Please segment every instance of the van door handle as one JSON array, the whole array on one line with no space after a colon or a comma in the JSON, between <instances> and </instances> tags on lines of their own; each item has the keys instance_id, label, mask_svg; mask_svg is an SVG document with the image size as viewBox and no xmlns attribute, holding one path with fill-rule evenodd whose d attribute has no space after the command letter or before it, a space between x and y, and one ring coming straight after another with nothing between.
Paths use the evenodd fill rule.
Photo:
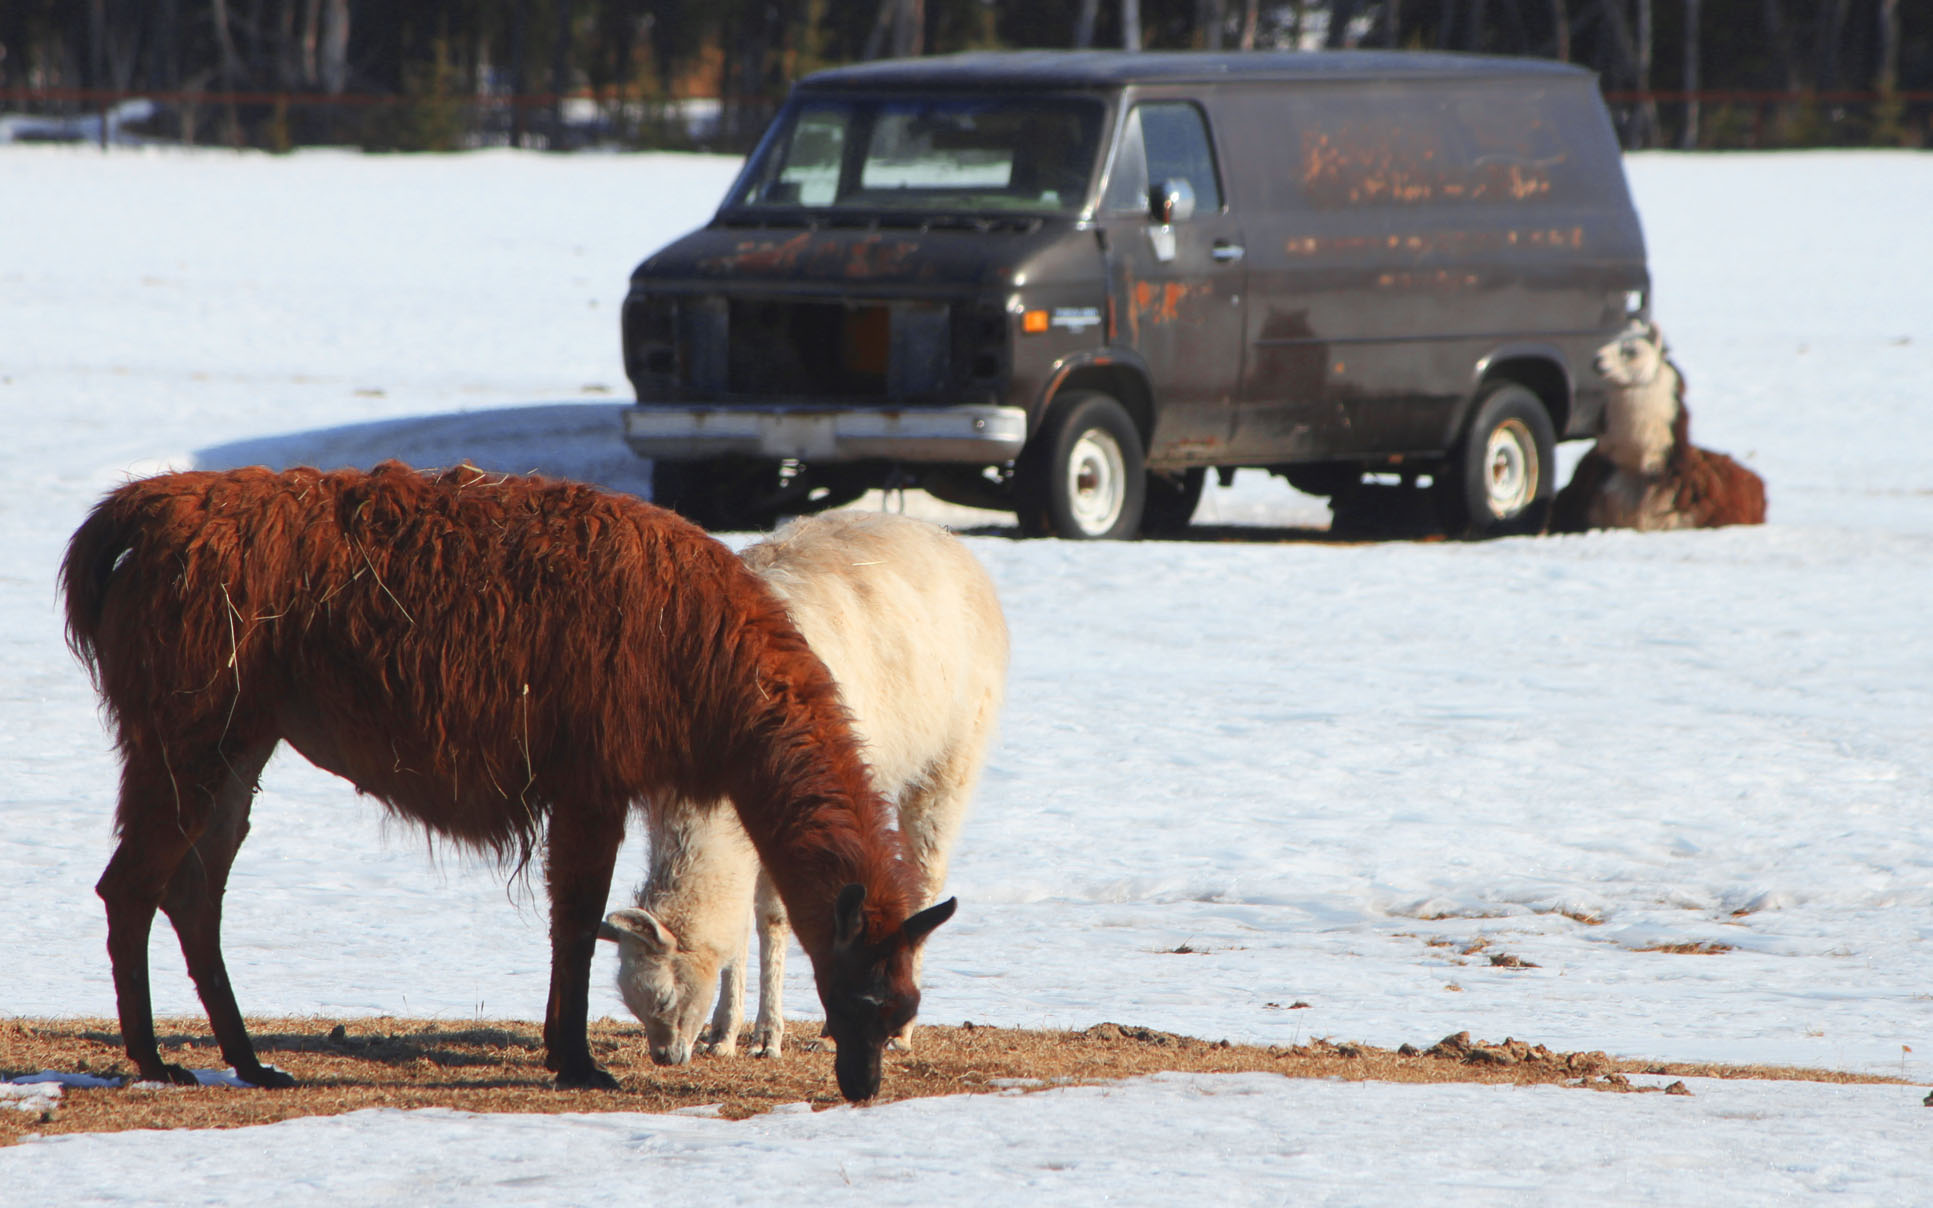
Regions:
<instances>
[{"instance_id":1,"label":"van door handle","mask_svg":"<svg viewBox=\"0 0 1933 1208\"><path fill-rule=\"evenodd\" d=\"M1212 246L1211 251L1212 260L1223 263L1233 263L1241 261L1245 254L1245 248L1241 245L1218 239Z\"/></svg>"}]
</instances>

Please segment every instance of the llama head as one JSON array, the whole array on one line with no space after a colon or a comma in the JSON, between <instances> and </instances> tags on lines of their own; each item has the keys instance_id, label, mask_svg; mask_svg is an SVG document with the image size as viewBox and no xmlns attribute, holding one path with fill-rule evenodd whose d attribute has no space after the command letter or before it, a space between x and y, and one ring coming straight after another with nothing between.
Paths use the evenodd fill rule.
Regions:
<instances>
[{"instance_id":1,"label":"llama head","mask_svg":"<svg viewBox=\"0 0 1933 1208\"><path fill-rule=\"evenodd\" d=\"M1656 323L1634 320L1618 338L1597 351L1594 361L1596 371L1615 386L1626 388L1648 385L1655 380L1666 361L1667 353L1661 332Z\"/></svg>"},{"instance_id":2,"label":"llama head","mask_svg":"<svg viewBox=\"0 0 1933 1208\"><path fill-rule=\"evenodd\" d=\"M622 999L644 1025L651 1059L658 1065L686 1064L708 1015L726 953L703 944L687 946L658 917L643 909L622 909L609 914L599 928L599 938L616 943L619 951L618 988Z\"/></svg>"},{"instance_id":3,"label":"llama head","mask_svg":"<svg viewBox=\"0 0 1933 1208\"><path fill-rule=\"evenodd\" d=\"M1668 358L1662 335L1655 324L1635 320L1618 339L1600 349L1595 358L1596 371L1612 386L1606 403L1603 433L1596 446L1611 462L1632 475L1654 476L1664 471L1676 439L1681 407L1679 376Z\"/></svg>"},{"instance_id":4,"label":"llama head","mask_svg":"<svg viewBox=\"0 0 1933 1208\"><path fill-rule=\"evenodd\" d=\"M835 1073L842 1095L851 1102L876 1096L881 1080L881 1053L888 1040L903 1031L916 1015L921 996L914 975L914 956L928 935L954 914L958 899L950 899L908 917L899 927L879 939L868 938L865 915L866 889L856 883L843 887L834 905L834 936L829 958L818 979L829 1032L836 1044Z\"/></svg>"}]
</instances>

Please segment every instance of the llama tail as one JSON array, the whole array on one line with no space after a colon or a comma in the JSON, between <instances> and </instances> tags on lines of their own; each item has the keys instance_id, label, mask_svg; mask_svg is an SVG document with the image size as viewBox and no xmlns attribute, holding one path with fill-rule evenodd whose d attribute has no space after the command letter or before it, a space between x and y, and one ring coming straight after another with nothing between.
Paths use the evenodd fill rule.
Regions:
<instances>
[{"instance_id":1,"label":"llama tail","mask_svg":"<svg viewBox=\"0 0 1933 1208\"><path fill-rule=\"evenodd\" d=\"M98 683L99 675L99 639L111 579L117 566L133 544L139 519L136 509L126 506L126 491L117 491L101 501L71 538L60 570L60 586L65 604L66 640L71 651Z\"/></svg>"}]
</instances>

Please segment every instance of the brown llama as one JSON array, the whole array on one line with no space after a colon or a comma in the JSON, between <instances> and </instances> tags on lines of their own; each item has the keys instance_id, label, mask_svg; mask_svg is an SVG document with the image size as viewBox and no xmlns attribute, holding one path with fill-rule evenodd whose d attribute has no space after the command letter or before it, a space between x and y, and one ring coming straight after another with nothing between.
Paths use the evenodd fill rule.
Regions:
<instances>
[{"instance_id":1,"label":"brown llama","mask_svg":"<svg viewBox=\"0 0 1933 1208\"><path fill-rule=\"evenodd\" d=\"M1653 531L1764 523L1767 499L1762 478L1727 455L1691 444L1683 374L1671 360L1658 326L1636 320L1618 339L1598 350L1594 367L1611 386L1604 434L1578 464L1571 479L1553 501L1550 529L1555 532L1577 532L1599 528L1626 528Z\"/></svg>"},{"instance_id":2,"label":"brown llama","mask_svg":"<svg viewBox=\"0 0 1933 1208\"><path fill-rule=\"evenodd\" d=\"M732 800L814 967L843 1095L857 1101L878 1092L882 1046L916 1014L915 952L952 910L952 900L913 914L914 888L887 805L873 787L832 680L775 597L727 548L671 512L582 485L458 469L428 475L391 461L370 472L254 469L169 474L130 483L107 495L73 536L62 569L69 643L96 679L123 761L115 853L99 881L124 1044L145 1081L193 1082L157 1053L149 986L148 939L156 908L169 916L224 1057L245 1082L281 1087L293 1080L256 1058L219 947L222 897L262 768L280 741L431 832L523 863L541 845L550 905L552 974L543 1035L559 1087L616 1087L590 1055L585 1032L590 967L628 812L643 799Z\"/></svg>"}]
</instances>

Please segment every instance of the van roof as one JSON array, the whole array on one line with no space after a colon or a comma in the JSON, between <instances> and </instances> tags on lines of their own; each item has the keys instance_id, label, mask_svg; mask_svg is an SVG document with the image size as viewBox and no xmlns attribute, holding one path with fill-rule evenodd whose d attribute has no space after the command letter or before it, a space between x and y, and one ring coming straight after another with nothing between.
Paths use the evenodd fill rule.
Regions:
<instances>
[{"instance_id":1,"label":"van roof","mask_svg":"<svg viewBox=\"0 0 1933 1208\"><path fill-rule=\"evenodd\" d=\"M799 90L986 90L1062 88L1109 88L1136 83L1188 83L1354 79L1403 80L1410 79L1532 77L1591 77L1591 72L1570 64L1538 59L1434 52L1342 50L1333 51L1159 52L1033 50L1002 52L980 52L868 62L815 72L798 82Z\"/></svg>"}]
</instances>

